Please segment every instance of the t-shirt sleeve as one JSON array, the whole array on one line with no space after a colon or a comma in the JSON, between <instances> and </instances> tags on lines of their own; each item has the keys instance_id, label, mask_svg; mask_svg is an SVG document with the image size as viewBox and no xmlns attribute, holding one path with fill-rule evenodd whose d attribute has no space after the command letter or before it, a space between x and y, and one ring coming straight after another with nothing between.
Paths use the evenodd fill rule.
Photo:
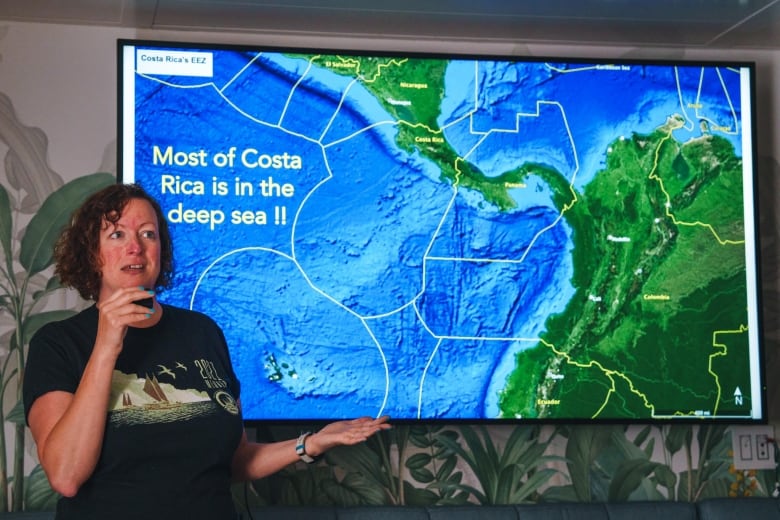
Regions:
<instances>
[{"instance_id":1,"label":"t-shirt sleeve","mask_svg":"<svg viewBox=\"0 0 780 520\"><path fill-rule=\"evenodd\" d=\"M209 318L213 325L216 329L220 340L220 350L221 348L220 356L224 361L232 386L232 393L237 401L240 397L240 382L235 374L226 339L222 330L217 323L213 321L213 319Z\"/></svg>"},{"instance_id":2,"label":"t-shirt sleeve","mask_svg":"<svg viewBox=\"0 0 780 520\"><path fill-rule=\"evenodd\" d=\"M74 370L74 351L65 344L64 336L60 330L59 334L56 326L46 326L35 333L31 340L26 363L22 390L25 419L27 421L30 409L37 398L51 391L63 391L75 393L80 380L80 373Z\"/></svg>"}]
</instances>

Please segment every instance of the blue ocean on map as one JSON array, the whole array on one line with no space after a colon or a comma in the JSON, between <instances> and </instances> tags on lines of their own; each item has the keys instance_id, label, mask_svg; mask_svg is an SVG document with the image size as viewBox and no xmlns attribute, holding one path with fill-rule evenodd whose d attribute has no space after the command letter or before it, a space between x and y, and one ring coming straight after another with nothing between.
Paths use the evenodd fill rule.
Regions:
<instances>
[{"instance_id":1,"label":"blue ocean on map","mask_svg":"<svg viewBox=\"0 0 780 520\"><path fill-rule=\"evenodd\" d=\"M161 201L171 226L177 261L175 285L161 300L210 314L223 329L242 388L242 408L247 419L307 418L311 419L389 414L397 419L433 418L478 419L499 416L497 398L512 370L515 353L536 345L549 317L564 310L573 296L572 235L547 182L531 174L521 186L506 187L514 207L499 209L477 190L459 187L442 178L440 165L419 151L398 145L399 123L385 103L351 74L340 74L307 57L222 51L215 57L215 78L136 77L136 178ZM701 96L722 97L724 93L699 91L699 70L673 73L666 67L625 70L576 69L555 64L457 61L448 64L438 122L448 147L490 179L533 162L552 168L580 191L604 165L610 143L622 136L653 132L673 114L684 112L690 125L675 131L674 138L683 141L700 136L704 121L717 128L735 127L733 112L693 113ZM167 147L184 153L201 152L208 161L196 164L159 163ZM201 182L201 190L185 193L175 187Z\"/></svg>"}]
</instances>

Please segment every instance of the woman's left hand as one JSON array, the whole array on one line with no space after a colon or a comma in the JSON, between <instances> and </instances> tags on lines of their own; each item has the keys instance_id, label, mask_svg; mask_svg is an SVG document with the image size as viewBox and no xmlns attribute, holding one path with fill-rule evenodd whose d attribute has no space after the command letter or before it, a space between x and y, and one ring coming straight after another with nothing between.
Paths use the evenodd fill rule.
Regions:
<instances>
[{"instance_id":1,"label":"woman's left hand","mask_svg":"<svg viewBox=\"0 0 780 520\"><path fill-rule=\"evenodd\" d=\"M389 416L383 416L375 419L367 417L330 423L306 439L306 452L310 455L315 457L334 447L342 445L353 445L365 441L380 430L390 429Z\"/></svg>"}]
</instances>

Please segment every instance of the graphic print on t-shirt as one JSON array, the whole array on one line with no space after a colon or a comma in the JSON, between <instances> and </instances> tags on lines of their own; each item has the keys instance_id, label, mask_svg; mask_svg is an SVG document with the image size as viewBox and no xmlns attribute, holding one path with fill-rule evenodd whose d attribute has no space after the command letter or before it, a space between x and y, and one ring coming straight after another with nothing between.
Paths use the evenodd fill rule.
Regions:
<instances>
[{"instance_id":1,"label":"graphic print on t-shirt","mask_svg":"<svg viewBox=\"0 0 780 520\"><path fill-rule=\"evenodd\" d=\"M186 365L178 362L172 367L157 365L156 370L143 374L127 374L115 369L112 378L111 393L108 408L110 423L115 426L126 426L142 424L174 422L217 413L221 408L234 415L239 412L234 397L224 390L227 385L212 369L207 377L203 375L204 360L195 360L194 367L200 368L200 383L203 388L220 387L219 396L211 396L207 390L199 390L195 388L181 388L175 386L177 374L186 375L189 369ZM188 378L189 385L193 383L193 378Z\"/></svg>"}]
</instances>

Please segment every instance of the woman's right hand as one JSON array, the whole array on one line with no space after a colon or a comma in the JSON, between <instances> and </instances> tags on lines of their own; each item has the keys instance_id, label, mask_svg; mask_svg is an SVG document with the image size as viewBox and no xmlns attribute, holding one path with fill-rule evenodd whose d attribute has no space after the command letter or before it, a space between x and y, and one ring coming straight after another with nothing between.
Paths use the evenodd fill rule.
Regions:
<instances>
[{"instance_id":1,"label":"woman's right hand","mask_svg":"<svg viewBox=\"0 0 780 520\"><path fill-rule=\"evenodd\" d=\"M109 297L96 303L99 316L95 348L108 349L117 356L121 351L124 339L128 327L153 319L158 311L158 305L154 299L151 308L133 302L153 297L154 292L141 287L131 287L117 290Z\"/></svg>"}]
</instances>

